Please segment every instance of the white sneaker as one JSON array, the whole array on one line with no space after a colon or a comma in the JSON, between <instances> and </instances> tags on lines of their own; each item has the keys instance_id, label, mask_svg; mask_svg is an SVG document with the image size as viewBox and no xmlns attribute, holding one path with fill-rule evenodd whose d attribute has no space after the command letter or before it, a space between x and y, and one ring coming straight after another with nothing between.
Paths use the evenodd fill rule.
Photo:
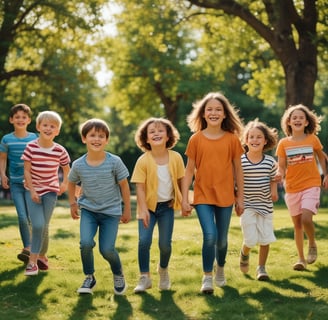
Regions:
<instances>
[{"instance_id":1,"label":"white sneaker","mask_svg":"<svg viewBox=\"0 0 328 320\"><path fill-rule=\"evenodd\" d=\"M152 282L149 276L147 275L141 275L139 279L138 285L134 288L134 293L140 293L144 292L152 287Z\"/></svg>"},{"instance_id":2,"label":"white sneaker","mask_svg":"<svg viewBox=\"0 0 328 320\"><path fill-rule=\"evenodd\" d=\"M217 265L215 279L216 286L221 287L225 286L226 282L225 276L224 273L224 267L221 267Z\"/></svg>"},{"instance_id":3,"label":"white sneaker","mask_svg":"<svg viewBox=\"0 0 328 320\"><path fill-rule=\"evenodd\" d=\"M162 290L169 290L171 286L171 285L168 272L168 268L161 268L159 265L157 270L159 274L160 278L159 285L159 289Z\"/></svg>"},{"instance_id":4,"label":"white sneaker","mask_svg":"<svg viewBox=\"0 0 328 320\"><path fill-rule=\"evenodd\" d=\"M199 290L203 293L208 294L212 294L214 290L213 287L213 277L210 275L204 275L202 279L202 283L201 290Z\"/></svg>"}]
</instances>

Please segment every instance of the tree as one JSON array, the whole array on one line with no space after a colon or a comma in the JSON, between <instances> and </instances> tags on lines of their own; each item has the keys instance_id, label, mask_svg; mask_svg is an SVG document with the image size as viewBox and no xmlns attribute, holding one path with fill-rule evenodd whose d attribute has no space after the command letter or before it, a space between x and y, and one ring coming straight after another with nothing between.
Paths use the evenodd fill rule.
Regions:
<instances>
[{"instance_id":1,"label":"tree","mask_svg":"<svg viewBox=\"0 0 328 320\"><path fill-rule=\"evenodd\" d=\"M68 2L64 0L51 1L47 0L2 0L0 4L0 84L1 125L0 135L11 130L8 124L8 110L14 104L21 102L29 104L35 113L45 109L51 109L60 113L64 121L62 131L58 139L63 141L74 159L78 151L80 139L78 131L79 123L99 109L99 100L101 93L94 75L97 65L97 47L94 45L99 35L99 28L102 24L101 11L104 0L93 0L83 1L73 0Z\"/></svg>"},{"instance_id":2,"label":"tree","mask_svg":"<svg viewBox=\"0 0 328 320\"><path fill-rule=\"evenodd\" d=\"M299 1L286 0L282 1L278 0L248 1L222 0L187 0L192 4L202 8L220 10L227 14L241 19L269 44L279 62L280 62L284 72L285 82L285 106L301 103L313 108L315 92L315 84L318 77L318 55L319 47L327 44L326 33L327 35L327 24L324 20L327 15L327 9L324 1L307 0ZM320 28L318 32L318 24Z\"/></svg>"}]
</instances>

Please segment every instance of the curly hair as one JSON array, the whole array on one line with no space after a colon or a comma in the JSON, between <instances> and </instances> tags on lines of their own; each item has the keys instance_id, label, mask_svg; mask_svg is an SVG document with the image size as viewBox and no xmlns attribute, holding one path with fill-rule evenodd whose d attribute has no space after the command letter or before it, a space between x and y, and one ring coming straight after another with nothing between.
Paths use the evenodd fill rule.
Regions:
<instances>
[{"instance_id":1,"label":"curly hair","mask_svg":"<svg viewBox=\"0 0 328 320\"><path fill-rule=\"evenodd\" d=\"M299 105L294 105L285 110L281 120L281 127L286 136L291 136L292 134L292 129L290 125L289 124L292 114L294 111L298 110L302 111L305 115L308 122L308 124L305 128L304 132L308 134L317 134L321 130L320 123L322 121L322 117L321 116L317 116L314 111L311 110L307 107L302 104L297 104Z\"/></svg>"},{"instance_id":2,"label":"curly hair","mask_svg":"<svg viewBox=\"0 0 328 320\"><path fill-rule=\"evenodd\" d=\"M246 144L248 139L250 129L256 128L260 130L263 134L266 141L266 143L263 148L264 152L272 149L277 145L278 139L278 130L275 128L271 128L264 123L260 121L257 118L247 123L244 129L242 141L247 152L248 148Z\"/></svg>"},{"instance_id":3,"label":"curly hair","mask_svg":"<svg viewBox=\"0 0 328 320\"><path fill-rule=\"evenodd\" d=\"M147 151L151 150L151 146L150 145L147 141L147 133L148 127L149 125L154 123L156 125L162 125L166 128L167 132L168 140L166 143L166 148L170 149L174 147L179 140L180 139L180 135L178 131L175 127L170 120L163 118L157 118L153 117L144 121L138 128L135 134L135 141L138 147L143 151Z\"/></svg>"}]
</instances>

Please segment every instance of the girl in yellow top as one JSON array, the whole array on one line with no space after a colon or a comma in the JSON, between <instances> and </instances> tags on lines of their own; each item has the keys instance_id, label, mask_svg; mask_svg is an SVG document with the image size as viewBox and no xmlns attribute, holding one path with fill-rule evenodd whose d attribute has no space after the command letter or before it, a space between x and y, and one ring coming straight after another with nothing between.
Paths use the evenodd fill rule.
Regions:
<instances>
[{"instance_id":1,"label":"girl in yellow top","mask_svg":"<svg viewBox=\"0 0 328 320\"><path fill-rule=\"evenodd\" d=\"M285 197L285 201L291 216L294 226L294 237L298 253L298 260L293 266L293 270L304 270L307 264L313 264L317 258L317 246L315 240L315 230L313 222L313 215L317 213L320 201L320 194L321 178L317 163L318 160L324 174L323 185L326 189L328 186L328 182L325 156L322 145L319 139L316 135L320 129L320 118L313 112L303 105L299 104L291 107L286 110L281 121L281 125L286 137L280 140L278 144L276 153L278 157L278 164L279 166L275 181L280 182L284 177ZM304 238L303 229L308 239L309 245L307 260L304 259L303 244Z\"/></svg>"},{"instance_id":2,"label":"girl in yellow top","mask_svg":"<svg viewBox=\"0 0 328 320\"><path fill-rule=\"evenodd\" d=\"M213 279L212 275L215 258L217 262L215 281L217 286L221 287L225 285L224 266L228 247L227 236L231 218L233 203L239 216L243 211L243 172L241 164L241 157L243 150L239 137L242 131L242 124L235 110L224 95L220 93L209 93L200 101L194 104L194 108L187 120L189 126L194 133L190 138L185 153L188 157L185 175L182 185L182 215L189 215L194 205L203 233L203 240L202 255L204 275L202 281L201 292L211 294L213 293ZM195 173L193 206L189 203L188 192Z\"/></svg>"},{"instance_id":3,"label":"girl in yellow top","mask_svg":"<svg viewBox=\"0 0 328 320\"><path fill-rule=\"evenodd\" d=\"M171 247L174 219L174 210L180 209L181 197L180 185L184 174L184 165L182 157L180 154L170 149L174 147L179 139L179 133L169 120L161 118L150 118L141 124L136 133L135 138L136 145L145 153L138 158L132 175L131 182L136 183L138 231L139 231L138 255L139 267L141 275L138 283L134 290L135 293L141 293L152 287L149 264L150 258L150 249L152 242L153 231L157 222L158 225L160 258L158 268L158 272L160 277L159 286L159 290L167 290L171 287L168 271L168 266L171 254Z\"/></svg>"}]
</instances>

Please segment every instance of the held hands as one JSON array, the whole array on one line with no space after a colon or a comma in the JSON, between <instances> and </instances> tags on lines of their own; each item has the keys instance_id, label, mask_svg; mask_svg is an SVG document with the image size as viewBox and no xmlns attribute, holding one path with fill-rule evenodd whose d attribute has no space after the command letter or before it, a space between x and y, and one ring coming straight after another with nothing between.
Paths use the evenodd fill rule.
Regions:
<instances>
[{"instance_id":1,"label":"held hands","mask_svg":"<svg viewBox=\"0 0 328 320\"><path fill-rule=\"evenodd\" d=\"M192 211L195 208L188 202L183 201L182 204L182 206L181 215L185 217L190 216Z\"/></svg>"},{"instance_id":2,"label":"held hands","mask_svg":"<svg viewBox=\"0 0 328 320\"><path fill-rule=\"evenodd\" d=\"M236 196L235 203L235 211L237 215L237 216L241 216L243 214L244 210L244 204L243 199L241 199L237 197Z\"/></svg>"},{"instance_id":3,"label":"held hands","mask_svg":"<svg viewBox=\"0 0 328 320\"><path fill-rule=\"evenodd\" d=\"M74 203L70 205L70 209L71 217L75 220L79 219L80 217L79 213L79 209L77 203Z\"/></svg>"}]
</instances>

